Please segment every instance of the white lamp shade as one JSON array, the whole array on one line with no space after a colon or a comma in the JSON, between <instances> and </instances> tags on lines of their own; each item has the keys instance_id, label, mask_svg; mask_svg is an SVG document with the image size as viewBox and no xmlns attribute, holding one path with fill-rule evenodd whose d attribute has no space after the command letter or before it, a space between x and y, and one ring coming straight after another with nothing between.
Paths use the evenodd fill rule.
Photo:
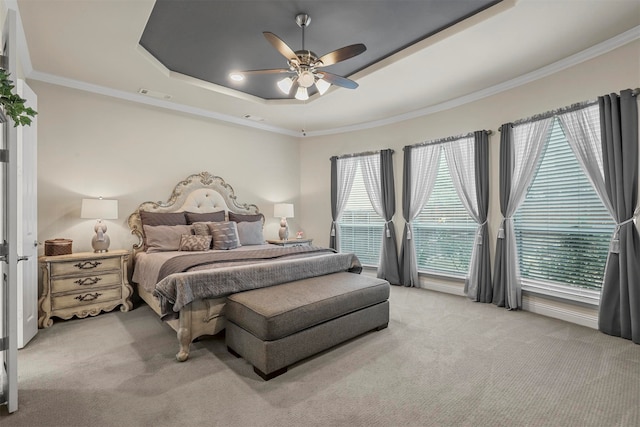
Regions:
<instances>
[{"instance_id":1,"label":"white lamp shade","mask_svg":"<svg viewBox=\"0 0 640 427\"><path fill-rule=\"evenodd\" d=\"M307 90L305 87L299 86L301 87L298 87L295 97L296 99L301 100L308 100L309 98Z\"/></svg>"},{"instance_id":2,"label":"white lamp shade","mask_svg":"<svg viewBox=\"0 0 640 427\"><path fill-rule=\"evenodd\" d=\"M99 198L101 199L82 199L81 218L86 219L118 219L118 200L109 200Z\"/></svg>"},{"instance_id":3,"label":"white lamp shade","mask_svg":"<svg viewBox=\"0 0 640 427\"><path fill-rule=\"evenodd\" d=\"M291 90L293 83L293 79L289 77L287 77L277 82L277 85L280 90L285 94L289 94Z\"/></svg>"},{"instance_id":4,"label":"white lamp shade","mask_svg":"<svg viewBox=\"0 0 640 427\"><path fill-rule=\"evenodd\" d=\"M317 89L320 95L322 95L330 88L331 84L326 81L327 80L321 79L317 79L315 83Z\"/></svg>"},{"instance_id":5,"label":"white lamp shade","mask_svg":"<svg viewBox=\"0 0 640 427\"><path fill-rule=\"evenodd\" d=\"M274 217L283 218L293 218L294 216L294 204L281 203L279 204L274 204Z\"/></svg>"}]
</instances>

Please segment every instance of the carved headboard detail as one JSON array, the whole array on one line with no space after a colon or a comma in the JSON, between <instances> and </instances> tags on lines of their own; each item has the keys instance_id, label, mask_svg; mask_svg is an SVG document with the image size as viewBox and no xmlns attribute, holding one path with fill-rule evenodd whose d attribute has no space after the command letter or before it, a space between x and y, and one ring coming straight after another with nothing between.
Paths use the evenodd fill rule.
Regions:
<instances>
[{"instance_id":1,"label":"carved headboard detail","mask_svg":"<svg viewBox=\"0 0 640 427\"><path fill-rule=\"evenodd\" d=\"M177 184L173 190L167 202L154 202L148 201L141 204L128 218L128 224L132 234L138 238L138 242L133 245L134 250L139 250L143 247L144 235L139 212L141 211L166 213L171 212L180 212L184 211L205 213L223 210L243 214L259 214L259 208L254 204L242 204L238 202L232 186L226 183L223 178L213 175L208 172L203 172L189 176Z\"/></svg>"}]
</instances>

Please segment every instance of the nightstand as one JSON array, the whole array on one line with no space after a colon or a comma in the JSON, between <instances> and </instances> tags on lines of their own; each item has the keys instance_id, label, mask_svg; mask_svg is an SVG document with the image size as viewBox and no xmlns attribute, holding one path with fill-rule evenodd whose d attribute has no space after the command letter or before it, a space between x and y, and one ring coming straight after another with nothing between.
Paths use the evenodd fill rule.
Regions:
<instances>
[{"instance_id":1,"label":"nightstand","mask_svg":"<svg viewBox=\"0 0 640 427\"><path fill-rule=\"evenodd\" d=\"M101 311L108 312L120 305L123 312L129 311L132 307L131 297L133 290L127 279L127 262L130 252L126 250L114 250L109 252L99 253L87 252L56 256L43 256L39 257L42 274L42 293L39 299L39 315L38 324L40 328L47 328L53 325L52 316L68 319L74 316L81 318L98 315Z\"/></svg>"},{"instance_id":2,"label":"nightstand","mask_svg":"<svg viewBox=\"0 0 640 427\"><path fill-rule=\"evenodd\" d=\"M267 243L279 245L284 247L303 246L311 246L313 239L303 239L305 238L300 239L294 238L295 239L283 240L267 240Z\"/></svg>"}]
</instances>

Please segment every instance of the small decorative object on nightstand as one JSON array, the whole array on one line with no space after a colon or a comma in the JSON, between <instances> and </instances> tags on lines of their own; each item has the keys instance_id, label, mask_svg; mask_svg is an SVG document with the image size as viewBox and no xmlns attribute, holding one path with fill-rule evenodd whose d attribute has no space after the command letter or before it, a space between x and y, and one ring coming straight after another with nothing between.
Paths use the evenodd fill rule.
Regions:
<instances>
[{"instance_id":1,"label":"small decorative object on nightstand","mask_svg":"<svg viewBox=\"0 0 640 427\"><path fill-rule=\"evenodd\" d=\"M43 256L39 258L42 272L42 292L39 302L39 315L38 324L40 328L47 328L53 325L52 316L68 319L74 316L81 318L98 315L102 311L111 311L120 305L123 312L129 311L132 307L131 297L133 290L127 279L127 261L130 253L125 250L115 250L110 252L100 253L88 252L57 256Z\"/></svg>"},{"instance_id":2,"label":"small decorative object on nightstand","mask_svg":"<svg viewBox=\"0 0 640 427\"><path fill-rule=\"evenodd\" d=\"M290 240L267 240L268 243L273 244L274 244L286 247L301 246L311 246L313 239L292 239Z\"/></svg>"},{"instance_id":3,"label":"small decorative object on nightstand","mask_svg":"<svg viewBox=\"0 0 640 427\"><path fill-rule=\"evenodd\" d=\"M279 236L280 240L288 240L288 231L287 218L294 218L294 208L293 204L281 203L274 205L274 217L280 217L281 221L280 223L281 227L279 231Z\"/></svg>"},{"instance_id":4,"label":"small decorative object on nightstand","mask_svg":"<svg viewBox=\"0 0 640 427\"><path fill-rule=\"evenodd\" d=\"M101 221L104 219L118 219L118 200L106 200L101 197L98 199L82 199L81 218L86 219L97 219L97 224L93 227L96 234L92 239L92 246L95 252L107 252L110 244L109 236L106 234L107 226Z\"/></svg>"}]
</instances>

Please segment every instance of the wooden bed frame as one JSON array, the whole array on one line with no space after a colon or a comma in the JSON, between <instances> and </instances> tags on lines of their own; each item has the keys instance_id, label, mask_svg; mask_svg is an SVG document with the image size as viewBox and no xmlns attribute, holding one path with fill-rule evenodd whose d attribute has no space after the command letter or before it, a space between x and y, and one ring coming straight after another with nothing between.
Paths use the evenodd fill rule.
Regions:
<instances>
[{"instance_id":1,"label":"wooden bed frame","mask_svg":"<svg viewBox=\"0 0 640 427\"><path fill-rule=\"evenodd\" d=\"M164 213L185 211L203 213L223 210L241 214L260 214L257 206L253 204L241 204L237 202L233 188L222 179L207 172L203 172L189 176L177 184L167 202L144 202L127 218L131 233L138 237L138 241L133 247L134 255L132 259L135 264L135 253L144 250L144 234L139 212L143 211ZM225 320L222 310L226 302L226 298L209 299L197 300L189 304L180 310L178 318L166 322L176 331L179 344L179 351L176 355L177 360L181 362L188 360L191 342L201 336L206 335L214 335L225 328ZM141 287L136 285L139 296L160 316L161 311L158 299Z\"/></svg>"}]
</instances>

